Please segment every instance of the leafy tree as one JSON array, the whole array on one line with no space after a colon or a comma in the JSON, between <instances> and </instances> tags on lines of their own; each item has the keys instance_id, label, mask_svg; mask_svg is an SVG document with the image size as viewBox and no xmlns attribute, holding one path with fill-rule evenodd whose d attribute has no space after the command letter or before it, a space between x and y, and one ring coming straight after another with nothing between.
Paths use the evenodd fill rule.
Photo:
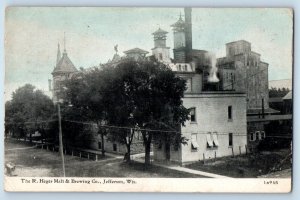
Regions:
<instances>
[{"instance_id":1,"label":"leafy tree","mask_svg":"<svg viewBox=\"0 0 300 200\"><path fill-rule=\"evenodd\" d=\"M153 138L165 137L169 140L174 140L174 138L180 138L179 128L188 118L189 111L182 105L182 99L185 88L185 81L177 76L166 66L160 63L151 61L144 61L124 60L115 66L109 66L94 70L90 73L83 74L78 78L74 79L67 84L68 90L68 96L73 105L75 104L75 108L82 111L87 119L97 121L100 132L107 132L101 123L106 122L106 124L115 126L117 128L109 128L108 138L117 141L126 145L127 149L127 159L130 160L130 148L133 138L134 131L138 131L142 133L145 149L145 164L150 163L150 151ZM133 127L133 129L119 128L117 127Z\"/></svg>"},{"instance_id":2,"label":"leafy tree","mask_svg":"<svg viewBox=\"0 0 300 200\"><path fill-rule=\"evenodd\" d=\"M28 83L22 87L18 88L12 95L12 99L5 104L5 119L6 127L7 131L11 131L13 133L13 137L17 136L18 137L25 137L28 132L30 135L30 142L32 138L32 133L37 130L42 128L40 121L44 120L48 120L52 117L54 112L54 108L53 104L51 100L48 96L44 95L42 91L34 89L36 88Z\"/></svg>"},{"instance_id":3,"label":"leafy tree","mask_svg":"<svg viewBox=\"0 0 300 200\"><path fill-rule=\"evenodd\" d=\"M106 111L102 102L103 100L102 88L106 86L107 83L104 82L104 74L99 72L103 70L96 69L90 73L85 73L81 72L65 83L66 87L66 98L65 104L71 104L72 107L65 106L63 117L67 119L75 120L80 121L87 121L96 124L98 128L98 132L101 136L102 143L102 155L105 156L104 145L104 137L107 133L105 129L101 128L105 120ZM70 133L71 138L74 138L74 134L81 135L83 130L83 126L79 128L74 128L73 137ZM78 127L81 125L79 124L70 127ZM86 141L82 140L82 144ZM91 139L91 137L88 138Z\"/></svg>"},{"instance_id":4,"label":"leafy tree","mask_svg":"<svg viewBox=\"0 0 300 200\"><path fill-rule=\"evenodd\" d=\"M150 153L151 143L154 136L158 137L177 138L175 137L169 137L170 134L174 136L179 134L179 126L185 122L188 118L188 110L182 106L182 99L185 88L185 81L178 77L166 66L158 62L146 61L141 61L137 62L132 60L122 62L113 69L112 70L114 75L111 79L108 90L111 94L104 97L106 107L108 110L107 120L113 124L120 125L125 125L133 127L139 127L143 136L145 148L145 162L146 164L150 163ZM128 137L128 133L124 132L123 141L125 141L124 135ZM126 145L129 146L130 140L126 140ZM152 131L154 130L164 130L162 131Z\"/></svg>"}]
</instances>

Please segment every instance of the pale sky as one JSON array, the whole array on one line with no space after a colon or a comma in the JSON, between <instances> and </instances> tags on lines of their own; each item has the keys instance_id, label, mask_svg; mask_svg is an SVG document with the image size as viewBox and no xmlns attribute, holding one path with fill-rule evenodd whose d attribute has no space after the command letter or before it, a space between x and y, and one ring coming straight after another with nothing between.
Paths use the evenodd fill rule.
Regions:
<instances>
[{"instance_id":1,"label":"pale sky","mask_svg":"<svg viewBox=\"0 0 300 200\"><path fill-rule=\"evenodd\" d=\"M40 8L27 8L10 8L6 10L5 43L5 100L10 99L13 91L26 83L30 83L46 92L48 88L48 79L52 77L51 73L55 65L58 41L63 52L63 42L64 32L66 32L66 47L69 57L77 68L81 67L86 68L98 65L112 58L114 51L114 45L118 44L119 54L123 56L123 51L136 47L141 48L150 52L153 47L153 38L151 34L160 27L168 32L167 44L170 48L170 54L173 58L173 34L170 25L178 20L180 11L183 15L183 8L74 8L60 8L56 7ZM286 79L292 79L292 38L293 32L292 11L288 9L264 9L260 8L252 9L223 9L193 8L192 13L193 35L193 48L206 50L216 53L217 58L225 56L225 43L243 39L252 43L252 50L261 54L262 61L269 63L269 80Z\"/></svg>"}]
</instances>

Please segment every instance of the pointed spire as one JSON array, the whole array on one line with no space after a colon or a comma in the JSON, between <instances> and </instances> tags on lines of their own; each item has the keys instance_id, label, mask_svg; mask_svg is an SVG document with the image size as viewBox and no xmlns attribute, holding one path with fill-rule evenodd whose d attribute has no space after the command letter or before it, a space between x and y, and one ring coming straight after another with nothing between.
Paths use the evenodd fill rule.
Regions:
<instances>
[{"instance_id":1,"label":"pointed spire","mask_svg":"<svg viewBox=\"0 0 300 200\"><path fill-rule=\"evenodd\" d=\"M56 65L58 63L61 58L60 46L59 42L58 45L57 56Z\"/></svg>"}]
</instances>

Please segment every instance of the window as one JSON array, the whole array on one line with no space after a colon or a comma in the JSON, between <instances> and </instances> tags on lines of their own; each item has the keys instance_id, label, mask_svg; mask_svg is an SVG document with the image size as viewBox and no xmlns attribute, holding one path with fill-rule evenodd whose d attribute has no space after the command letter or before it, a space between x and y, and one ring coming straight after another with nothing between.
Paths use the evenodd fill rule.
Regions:
<instances>
[{"instance_id":1,"label":"window","mask_svg":"<svg viewBox=\"0 0 300 200\"><path fill-rule=\"evenodd\" d=\"M191 139L191 144L192 150L196 150L200 147L199 146L197 142L197 134L192 134Z\"/></svg>"},{"instance_id":2,"label":"window","mask_svg":"<svg viewBox=\"0 0 300 200\"><path fill-rule=\"evenodd\" d=\"M250 141L255 141L256 137L255 139L255 135L252 131L250 134Z\"/></svg>"},{"instance_id":3,"label":"window","mask_svg":"<svg viewBox=\"0 0 300 200\"><path fill-rule=\"evenodd\" d=\"M159 60L162 60L163 58L162 53L159 53Z\"/></svg>"},{"instance_id":4,"label":"window","mask_svg":"<svg viewBox=\"0 0 300 200\"><path fill-rule=\"evenodd\" d=\"M228 106L228 119L231 120L232 120L232 106Z\"/></svg>"},{"instance_id":5,"label":"window","mask_svg":"<svg viewBox=\"0 0 300 200\"><path fill-rule=\"evenodd\" d=\"M265 131L262 131L260 132L261 136L261 140L265 139L266 135L265 136Z\"/></svg>"},{"instance_id":6,"label":"window","mask_svg":"<svg viewBox=\"0 0 300 200\"><path fill-rule=\"evenodd\" d=\"M158 144L158 149L161 150L162 148L162 141L160 140Z\"/></svg>"},{"instance_id":7,"label":"window","mask_svg":"<svg viewBox=\"0 0 300 200\"><path fill-rule=\"evenodd\" d=\"M187 71L187 65L184 65L184 71Z\"/></svg>"},{"instance_id":8,"label":"window","mask_svg":"<svg viewBox=\"0 0 300 200\"><path fill-rule=\"evenodd\" d=\"M191 122L196 122L196 112L195 108L191 108L190 111L190 116Z\"/></svg>"},{"instance_id":9,"label":"window","mask_svg":"<svg viewBox=\"0 0 300 200\"><path fill-rule=\"evenodd\" d=\"M209 148L213 147L213 142L211 138L211 132L208 132L206 135L207 143L207 147L209 147Z\"/></svg>"},{"instance_id":10,"label":"window","mask_svg":"<svg viewBox=\"0 0 300 200\"><path fill-rule=\"evenodd\" d=\"M102 149L102 143L100 142L98 142L98 149Z\"/></svg>"},{"instance_id":11,"label":"window","mask_svg":"<svg viewBox=\"0 0 300 200\"><path fill-rule=\"evenodd\" d=\"M213 145L214 147L218 147L219 145L218 141L217 132L213 132L212 137L213 141Z\"/></svg>"},{"instance_id":12,"label":"window","mask_svg":"<svg viewBox=\"0 0 300 200\"><path fill-rule=\"evenodd\" d=\"M187 80L186 78L186 92L191 92L192 90L192 78L188 78Z\"/></svg>"},{"instance_id":13,"label":"window","mask_svg":"<svg viewBox=\"0 0 300 200\"><path fill-rule=\"evenodd\" d=\"M260 140L260 131L256 131L255 134L256 140Z\"/></svg>"},{"instance_id":14,"label":"window","mask_svg":"<svg viewBox=\"0 0 300 200\"><path fill-rule=\"evenodd\" d=\"M179 63L179 71L183 70L181 69L181 65Z\"/></svg>"},{"instance_id":15,"label":"window","mask_svg":"<svg viewBox=\"0 0 300 200\"><path fill-rule=\"evenodd\" d=\"M233 145L233 133L229 133L228 137L229 135L229 147L232 147Z\"/></svg>"},{"instance_id":16,"label":"window","mask_svg":"<svg viewBox=\"0 0 300 200\"><path fill-rule=\"evenodd\" d=\"M113 151L117 151L117 144L113 144Z\"/></svg>"}]
</instances>

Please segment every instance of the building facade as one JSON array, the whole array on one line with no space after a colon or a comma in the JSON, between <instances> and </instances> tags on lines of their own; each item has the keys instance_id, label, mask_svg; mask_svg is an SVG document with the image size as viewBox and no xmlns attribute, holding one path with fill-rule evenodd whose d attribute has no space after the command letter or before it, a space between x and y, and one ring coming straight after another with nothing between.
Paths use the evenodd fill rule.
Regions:
<instances>
[{"instance_id":1,"label":"building facade","mask_svg":"<svg viewBox=\"0 0 300 200\"><path fill-rule=\"evenodd\" d=\"M154 145L154 160L168 160L180 163L185 164L202 160L207 160L227 156L244 154L246 152L247 144L246 115L246 105L245 94L232 92L201 92L203 93L191 94L187 93L183 99L183 105L191 110L190 116L190 120L185 122L185 126L181 127L182 136L187 139L187 144L180 144L178 148L175 143L170 147L166 147L171 144L168 144L162 141L162 145Z\"/></svg>"}]
</instances>

